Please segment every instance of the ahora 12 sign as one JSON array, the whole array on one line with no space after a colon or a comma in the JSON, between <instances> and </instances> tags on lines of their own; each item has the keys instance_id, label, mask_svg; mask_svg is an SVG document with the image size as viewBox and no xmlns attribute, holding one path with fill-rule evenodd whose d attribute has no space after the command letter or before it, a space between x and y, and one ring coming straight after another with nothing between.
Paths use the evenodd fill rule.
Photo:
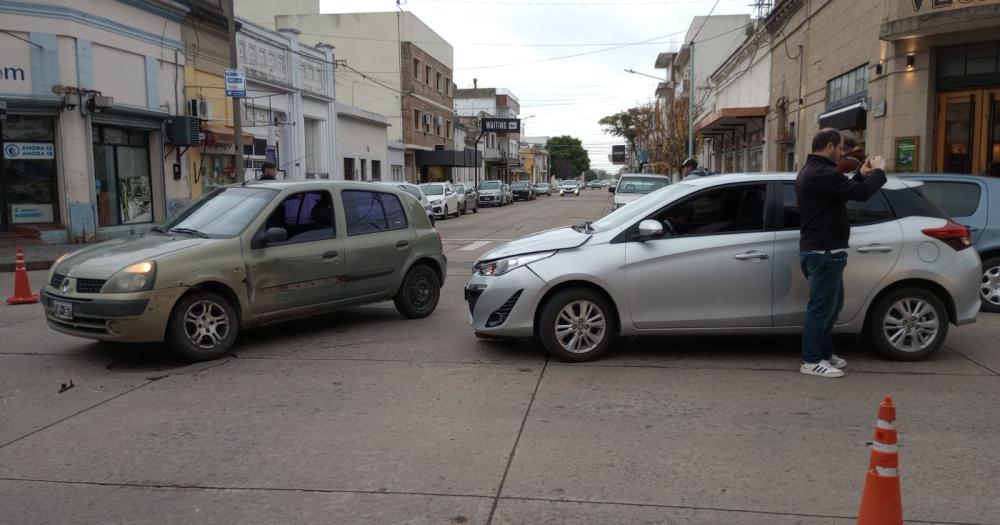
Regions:
<instances>
[{"instance_id":1,"label":"ahora 12 sign","mask_svg":"<svg viewBox=\"0 0 1000 525\"><path fill-rule=\"evenodd\" d=\"M49 143L4 142L2 147L3 157L9 160L19 159L42 160L54 159L54 143Z\"/></svg>"},{"instance_id":2,"label":"ahora 12 sign","mask_svg":"<svg viewBox=\"0 0 1000 525\"><path fill-rule=\"evenodd\" d=\"M520 119L514 118L483 118L481 122L481 132L486 133L492 132L495 133L520 133Z\"/></svg>"}]
</instances>

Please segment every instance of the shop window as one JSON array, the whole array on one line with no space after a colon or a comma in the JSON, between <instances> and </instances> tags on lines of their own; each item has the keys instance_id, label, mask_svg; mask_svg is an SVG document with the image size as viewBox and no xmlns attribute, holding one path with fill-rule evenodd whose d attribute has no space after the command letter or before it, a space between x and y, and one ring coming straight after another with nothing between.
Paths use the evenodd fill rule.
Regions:
<instances>
[{"instance_id":1,"label":"shop window","mask_svg":"<svg viewBox=\"0 0 1000 525\"><path fill-rule=\"evenodd\" d=\"M148 132L141 130L136 130L106 126L95 126L93 137L94 142L95 186L97 197L98 221L102 227L124 224L146 223L153 222L152 197Z\"/></svg>"},{"instance_id":2,"label":"shop window","mask_svg":"<svg viewBox=\"0 0 1000 525\"><path fill-rule=\"evenodd\" d=\"M202 185L205 192L210 191L215 188L235 183L242 182L242 180L237 180L236 173L234 166L234 155L226 154L203 154L200 163L198 171L198 180Z\"/></svg>"},{"instance_id":3,"label":"shop window","mask_svg":"<svg viewBox=\"0 0 1000 525\"><path fill-rule=\"evenodd\" d=\"M56 174L54 132L54 123L52 117L9 115L6 121L0 121L0 135L3 141L3 153L0 157L0 227L10 224L39 223L55 222L58 218L55 204L56 190Z\"/></svg>"}]
</instances>

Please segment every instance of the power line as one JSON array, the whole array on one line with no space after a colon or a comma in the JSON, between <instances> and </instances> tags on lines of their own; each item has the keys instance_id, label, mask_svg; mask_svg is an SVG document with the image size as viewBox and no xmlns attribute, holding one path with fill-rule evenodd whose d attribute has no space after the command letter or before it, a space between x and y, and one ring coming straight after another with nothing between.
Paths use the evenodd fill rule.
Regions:
<instances>
[{"instance_id":1,"label":"power line","mask_svg":"<svg viewBox=\"0 0 1000 525\"><path fill-rule=\"evenodd\" d=\"M609 1L584 2L576 1L539 1L517 0L487 0L483 1L461 0L422 0L427 2L475 5L486 7L500 5L521 5L542 7L555 6L561 6L580 7L593 6L597 7L606 6L622 7L656 5L674 5L707 3L713 0L656 0L622 1L615 2Z\"/></svg>"}]
</instances>

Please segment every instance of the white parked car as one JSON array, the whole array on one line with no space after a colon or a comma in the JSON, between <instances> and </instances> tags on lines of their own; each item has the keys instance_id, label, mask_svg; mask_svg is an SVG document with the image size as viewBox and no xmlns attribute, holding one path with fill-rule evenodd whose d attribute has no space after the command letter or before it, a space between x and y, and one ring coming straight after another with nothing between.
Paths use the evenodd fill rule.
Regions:
<instances>
[{"instance_id":1,"label":"white parked car","mask_svg":"<svg viewBox=\"0 0 1000 525\"><path fill-rule=\"evenodd\" d=\"M615 191L613 202L613 209L617 209L622 206L637 199L646 194L650 193L668 185L670 181L668 177L659 175L652 175L633 174L629 175L623 175L620 179Z\"/></svg>"},{"instance_id":2,"label":"white parked car","mask_svg":"<svg viewBox=\"0 0 1000 525\"><path fill-rule=\"evenodd\" d=\"M435 215L432 210L432 206L429 200L418 185L404 182L390 182L379 182L379 184L390 186L400 189L417 199L421 204L430 219L432 224L434 223Z\"/></svg>"},{"instance_id":3,"label":"white parked car","mask_svg":"<svg viewBox=\"0 0 1000 525\"><path fill-rule=\"evenodd\" d=\"M435 216L445 220L453 215L457 217L461 212L460 196L452 188L450 184L446 183L426 183L419 186L430 201L432 212Z\"/></svg>"},{"instance_id":4,"label":"white parked car","mask_svg":"<svg viewBox=\"0 0 1000 525\"><path fill-rule=\"evenodd\" d=\"M575 180L563 180L559 182L559 195L562 196L570 195L573 196L579 196L580 192L580 183Z\"/></svg>"}]
</instances>

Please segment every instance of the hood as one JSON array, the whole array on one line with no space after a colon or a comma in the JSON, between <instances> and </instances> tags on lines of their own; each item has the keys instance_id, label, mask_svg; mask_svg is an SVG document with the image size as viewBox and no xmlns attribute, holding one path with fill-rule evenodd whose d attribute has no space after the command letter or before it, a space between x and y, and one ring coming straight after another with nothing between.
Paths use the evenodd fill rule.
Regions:
<instances>
[{"instance_id":1,"label":"hood","mask_svg":"<svg viewBox=\"0 0 1000 525\"><path fill-rule=\"evenodd\" d=\"M428 196L428 201L431 202L435 202L440 201L444 199L444 196L440 195L435 195L433 196Z\"/></svg>"},{"instance_id":2,"label":"hood","mask_svg":"<svg viewBox=\"0 0 1000 525\"><path fill-rule=\"evenodd\" d=\"M580 233L569 227L563 227L534 234L505 244L482 256L478 260L490 260L528 253L574 248L580 246L590 238L591 234Z\"/></svg>"},{"instance_id":3,"label":"hood","mask_svg":"<svg viewBox=\"0 0 1000 525\"><path fill-rule=\"evenodd\" d=\"M185 236L171 236L150 233L107 241L73 253L61 262L55 270L66 276L99 279L107 279L129 265L144 261L154 260L159 257L195 247L213 241L212 239L204 239Z\"/></svg>"}]
</instances>

